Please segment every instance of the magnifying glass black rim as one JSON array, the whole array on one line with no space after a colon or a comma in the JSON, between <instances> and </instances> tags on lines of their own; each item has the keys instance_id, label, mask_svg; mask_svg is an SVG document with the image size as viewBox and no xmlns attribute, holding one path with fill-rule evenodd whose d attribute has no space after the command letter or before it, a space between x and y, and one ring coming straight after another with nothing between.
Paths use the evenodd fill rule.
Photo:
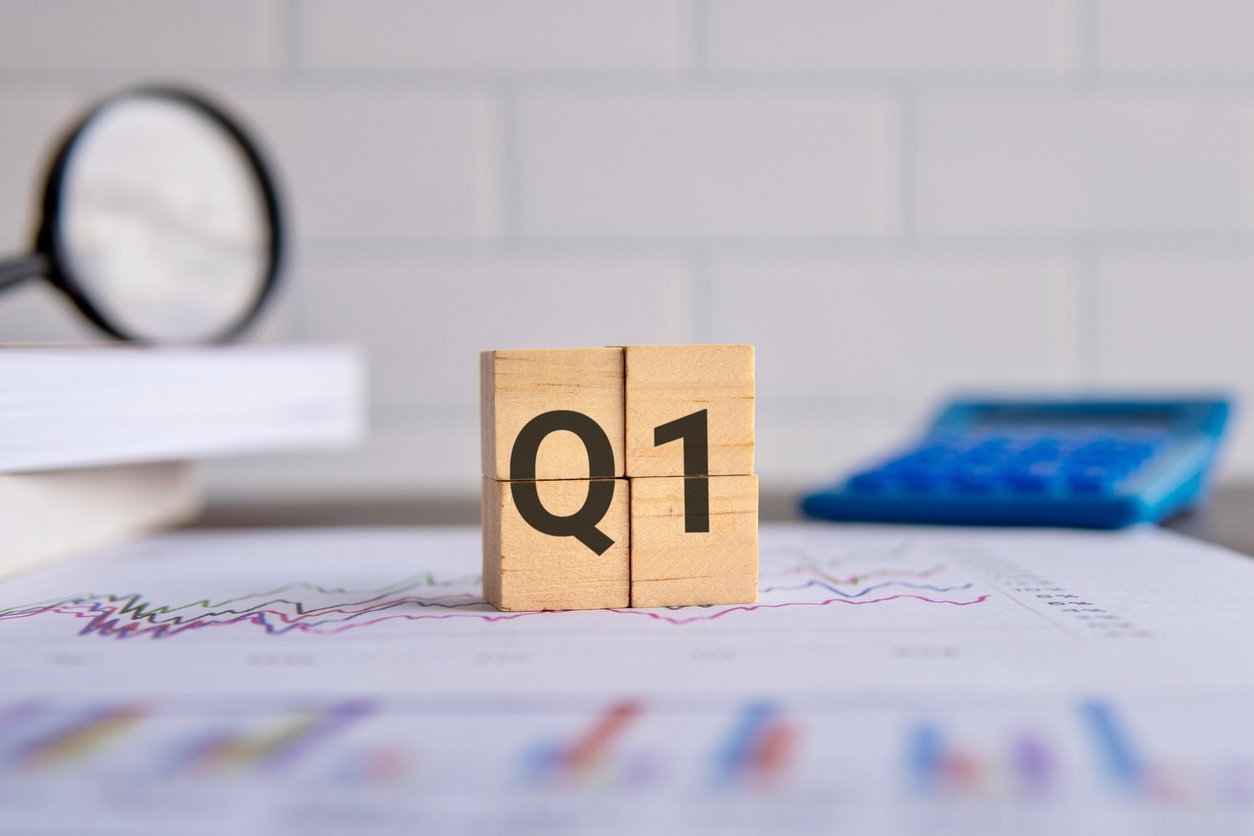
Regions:
<instances>
[{"instance_id":1,"label":"magnifying glass black rim","mask_svg":"<svg viewBox=\"0 0 1254 836\"><path fill-rule=\"evenodd\" d=\"M219 126L236 142L249 162L262 195L268 227L268 258L263 279L250 305L236 321L220 331L192 342L225 342L237 337L257 318L278 280L283 249L283 236L278 194L274 182L256 145L238 122L206 97L185 88L167 85L140 85L113 93L91 108L70 131L54 158L45 181L41 223L34 248L48 259L47 278L72 300L79 309L94 325L115 338L138 343L164 342L160 339L130 333L108 318L107 314L91 300L75 279L65 245L59 233L63 186L74 146L95 118L116 101L134 97L151 97L172 100L197 110Z\"/></svg>"}]
</instances>

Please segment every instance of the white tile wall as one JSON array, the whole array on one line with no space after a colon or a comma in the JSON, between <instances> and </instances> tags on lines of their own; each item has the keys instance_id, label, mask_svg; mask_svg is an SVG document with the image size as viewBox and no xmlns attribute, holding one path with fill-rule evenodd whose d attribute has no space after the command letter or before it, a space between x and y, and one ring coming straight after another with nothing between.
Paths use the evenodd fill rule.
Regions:
<instances>
[{"instance_id":1,"label":"white tile wall","mask_svg":"<svg viewBox=\"0 0 1254 836\"><path fill-rule=\"evenodd\" d=\"M0 13L0 70L16 74L85 72L141 69L185 73L212 71L261 71L277 69L281 62L285 24L281 0L34 0L5 0Z\"/></svg>"},{"instance_id":2,"label":"white tile wall","mask_svg":"<svg viewBox=\"0 0 1254 836\"><path fill-rule=\"evenodd\" d=\"M1055 385L1074 379L1078 370L1075 349L1076 272L1065 260L1048 257L959 257L934 255L802 258L725 258L714 262L709 302L712 339L757 344L758 398L762 404L840 403L849 401L930 400L962 386Z\"/></svg>"},{"instance_id":3,"label":"white tile wall","mask_svg":"<svg viewBox=\"0 0 1254 836\"><path fill-rule=\"evenodd\" d=\"M82 317L64 297L47 282L31 282L3 292L3 333L0 342L75 342L90 338L92 333ZM6 254L17 250L5 250Z\"/></svg>"},{"instance_id":4,"label":"white tile wall","mask_svg":"<svg viewBox=\"0 0 1254 836\"><path fill-rule=\"evenodd\" d=\"M420 252L332 254L316 261L304 274L305 332L311 338L360 341L367 349L376 404L385 409L401 406L455 414L478 434L478 353L486 347L528 348L692 341L686 267L680 260L665 257L532 255L431 257Z\"/></svg>"},{"instance_id":5,"label":"white tile wall","mask_svg":"<svg viewBox=\"0 0 1254 836\"><path fill-rule=\"evenodd\" d=\"M1242 98L1179 94L1135 93L1026 93L936 98L921 105L918 118L918 220L921 233L938 236L1079 238L1136 236L1244 234L1254 229L1254 112Z\"/></svg>"},{"instance_id":6,"label":"white tile wall","mask_svg":"<svg viewBox=\"0 0 1254 836\"><path fill-rule=\"evenodd\" d=\"M334 498L360 500L400 494L477 496L480 486L478 417L468 420L460 416L380 415L377 409L369 422L367 441L353 451L310 454L280 454L214 461L205 469L211 491L221 500L236 502L260 499L288 502Z\"/></svg>"},{"instance_id":7,"label":"white tile wall","mask_svg":"<svg viewBox=\"0 0 1254 836\"><path fill-rule=\"evenodd\" d=\"M57 134L76 104L72 91L64 86L4 84L0 79L0 218L0 252L32 241L37 228L36 213L42 189L43 171L55 150Z\"/></svg>"},{"instance_id":8,"label":"white tile wall","mask_svg":"<svg viewBox=\"0 0 1254 836\"><path fill-rule=\"evenodd\" d=\"M1099 0L1097 7L1098 36L1103 45L1098 65L1103 72L1115 75L1171 76L1247 74L1254 73L1254 51L1250 47L1254 32L1254 6L1245 0Z\"/></svg>"},{"instance_id":9,"label":"white tile wall","mask_svg":"<svg viewBox=\"0 0 1254 836\"><path fill-rule=\"evenodd\" d=\"M1100 259L1097 272L1097 302L1102 326L1098 332L1096 367L1099 380L1145 386L1160 381L1177 385L1217 386L1242 384L1246 397L1254 399L1254 381L1247 376L1254 353L1254 328L1250 328L1250 313L1254 311L1254 252L1233 254L1157 251L1137 253L1114 252Z\"/></svg>"},{"instance_id":10,"label":"white tile wall","mask_svg":"<svg viewBox=\"0 0 1254 836\"><path fill-rule=\"evenodd\" d=\"M758 408L755 469L767 491L778 493L834 481L840 470L867 464L916 435L929 416L929 409L913 402L886 402L882 403L804 408L763 403Z\"/></svg>"},{"instance_id":11,"label":"white tile wall","mask_svg":"<svg viewBox=\"0 0 1254 836\"><path fill-rule=\"evenodd\" d=\"M1068 0L938 0L923 3L918 0L722 0L709 4L710 57L718 71L739 72L880 74L921 77L989 73L1011 76L1056 76L1070 73L1078 50L1078 3Z\"/></svg>"},{"instance_id":12,"label":"white tile wall","mask_svg":"<svg viewBox=\"0 0 1254 836\"><path fill-rule=\"evenodd\" d=\"M426 239L486 239L495 236L501 223L499 107L493 98L475 90L412 89L395 84L317 88L288 84L269 86L234 84L232 100L271 147L291 201L294 230L303 241L363 242Z\"/></svg>"},{"instance_id":13,"label":"white tile wall","mask_svg":"<svg viewBox=\"0 0 1254 836\"><path fill-rule=\"evenodd\" d=\"M417 71L454 74L643 73L673 73L687 65L690 12L684 0L452 0L311 0L301 11L302 67L330 71Z\"/></svg>"},{"instance_id":14,"label":"white tile wall","mask_svg":"<svg viewBox=\"0 0 1254 836\"><path fill-rule=\"evenodd\" d=\"M307 496L477 490L476 352L483 347L742 340L759 345L759 468L766 491L786 489L845 467L918 425L936 400L957 387L1212 384L1254 397L1254 330L1246 325L1254 294L1254 5L1220 0L524 0L0 0L0 245L14 249L26 241L47 146L90 95L139 78L180 78L223 94L261 134L282 172L296 237L289 283L260 331L268 339L344 339L364 344L372 360L373 438L359 452L233 461L211 469L214 489L228 496ZM0 297L0 339L78 338L89 333L51 292L31 287ZM1254 478L1254 444L1239 440L1228 463L1231 478Z\"/></svg>"},{"instance_id":15,"label":"white tile wall","mask_svg":"<svg viewBox=\"0 0 1254 836\"><path fill-rule=\"evenodd\" d=\"M1158 251L1145 252L1112 252L1098 262L1096 303L1101 323L1095 347L1097 381L1106 385L1142 391L1161 384L1183 391L1227 391L1238 397L1246 413L1254 409L1254 379L1249 358L1254 358L1254 330L1250 326L1250 311L1254 311L1254 252ZM1239 432L1229 450L1227 472L1241 478L1254 472L1254 439L1249 432ZM1248 428L1249 420L1242 420L1240 426Z\"/></svg>"},{"instance_id":16,"label":"white tile wall","mask_svg":"<svg viewBox=\"0 0 1254 836\"><path fill-rule=\"evenodd\" d=\"M728 237L882 236L894 224L896 137L892 112L881 98L751 91L646 89L627 92L607 91L548 92L524 95L518 107L519 200L523 233L537 237L694 239Z\"/></svg>"}]
</instances>

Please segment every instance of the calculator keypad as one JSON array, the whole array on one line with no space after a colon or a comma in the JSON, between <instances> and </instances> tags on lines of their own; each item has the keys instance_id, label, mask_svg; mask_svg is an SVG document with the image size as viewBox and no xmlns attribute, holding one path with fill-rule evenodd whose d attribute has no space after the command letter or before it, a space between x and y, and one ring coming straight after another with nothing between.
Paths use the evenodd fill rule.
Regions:
<instances>
[{"instance_id":1,"label":"calculator keypad","mask_svg":"<svg viewBox=\"0 0 1254 836\"><path fill-rule=\"evenodd\" d=\"M848 489L858 493L904 492L914 494L959 493L977 497L997 493L1027 496L1069 494L1097 496L1113 493L1121 482L1141 469L1166 445L1167 435L1156 433L1094 434L1028 433L1024 434L976 433L933 437L874 468L857 473L849 479Z\"/></svg>"}]
</instances>

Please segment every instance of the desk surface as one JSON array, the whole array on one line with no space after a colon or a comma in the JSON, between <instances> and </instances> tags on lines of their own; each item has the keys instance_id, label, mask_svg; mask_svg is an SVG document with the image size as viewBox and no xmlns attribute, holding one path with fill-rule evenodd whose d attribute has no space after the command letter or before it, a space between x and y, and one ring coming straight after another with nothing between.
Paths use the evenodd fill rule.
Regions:
<instances>
[{"instance_id":1,"label":"desk surface","mask_svg":"<svg viewBox=\"0 0 1254 836\"><path fill-rule=\"evenodd\" d=\"M439 499L427 497L410 499L391 498L342 502L223 504L211 506L198 524L202 527L309 526L479 524L478 498L456 497ZM1254 484L1221 488L1203 509L1168 521L1167 527L1254 556ZM761 518L765 521L797 520L796 499L792 494L766 494L761 497Z\"/></svg>"}]
</instances>

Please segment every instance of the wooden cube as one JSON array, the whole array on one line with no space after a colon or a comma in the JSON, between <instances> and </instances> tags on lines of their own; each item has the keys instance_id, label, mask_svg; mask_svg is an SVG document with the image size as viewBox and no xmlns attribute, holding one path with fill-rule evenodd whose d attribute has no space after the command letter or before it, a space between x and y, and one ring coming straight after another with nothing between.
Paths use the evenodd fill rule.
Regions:
<instances>
[{"instance_id":1,"label":"wooden cube","mask_svg":"<svg viewBox=\"0 0 1254 836\"><path fill-rule=\"evenodd\" d=\"M625 348L626 392L626 475L632 477L681 476L703 466L709 475L745 475L754 473L754 405L755 401L754 348L750 345L696 345L692 346L630 346ZM707 447L706 455L698 457L692 432L701 431L702 411Z\"/></svg>"},{"instance_id":2,"label":"wooden cube","mask_svg":"<svg viewBox=\"0 0 1254 836\"><path fill-rule=\"evenodd\" d=\"M756 601L758 580L758 483L755 474L688 479L681 477L631 478L631 607L652 607L713 604L750 603ZM703 492L707 498L705 508L701 507Z\"/></svg>"},{"instance_id":3,"label":"wooden cube","mask_svg":"<svg viewBox=\"0 0 1254 836\"><path fill-rule=\"evenodd\" d=\"M481 355L481 448L483 476L498 480L614 478L624 476L625 406L624 360L622 348L484 351ZM528 460L534 463L534 469L512 474L516 442L523 431L540 444L529 456L521 456L524 466ZM607 440L611 457L607 459L603 439Z\"/></svg>"},{"instance_id":4,"label":"wooden cube","mask_svg":"<svg viewBox=\"0 0 1254 836\"><path fill-rule=\"evenodd\" d=\"M500 610L589 609L627 607L630 601L630 552L629 519L630 491L627 480L560 480L513 483L484 478L482 485L483 574L485 598ZM549 525L576 527L560 521L577 515L582 509L600 513L601 508L590 508L600 497L609 499L605 512L578 524L579 536L557 535L542 531ZM548 516L537 519L534 508L526 515L541 525L539 529L520 512L519 502L528 491ZM609 541L603 552L595 551Z\"/></svg>"}]
</instances>

